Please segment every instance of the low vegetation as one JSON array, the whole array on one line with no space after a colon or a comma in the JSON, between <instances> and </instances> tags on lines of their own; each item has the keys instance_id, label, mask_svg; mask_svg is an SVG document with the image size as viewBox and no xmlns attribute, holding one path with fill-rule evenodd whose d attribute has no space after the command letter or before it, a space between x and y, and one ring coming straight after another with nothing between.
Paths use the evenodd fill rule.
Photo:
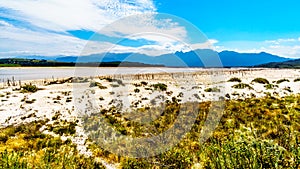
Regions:
<instances>
[{"instance_id":1,"label":"low vegetation","mask_svg":"<svg viewBox=\"0 0 300 169\"><path fill-rule=\"evenodd\" d=\"M235 77L232 78L227 81L230 82L239 82L239 83L243 81L239 78Z\"/></svg>"},{"instance_id":2,"label":"low vegetation","mask_svg":"<svg viewBox=\"0 0 300 169\"><path fill-rule=\"evenodd\" d=\"M22 88L21 93L33 93L38 91L38 87L35 85L29 84L27 84L21 87L21 90Z\"/></svg>"},{"instance_id":3,"label":"low vegetation","mask_svg":"<svg viewBox=\"0 0 300 169\"><path fill-rule=\"evenodd\" d=\"M0 67L21 67L21 65L17 64L0 64Z\"/></svg>"},{"instance_id":4,"label":"low vegetation","mask_svg":"<svg viewBox=\"0 0 300 169\"><path fill-rule=\"evenodd\" d=\"M268 84L264 86L267 90L272 90L270 89L278 88L280 86L272 84Z\"/></svg>"},{"instance_id":5,"label":"low vegetation","mask_svg":"<svg viewBox=\"0 0 300 169\"><path fill-rule=\"evenodd\" d=\"M269 81L267 79L263 78L254 78L256 79L252 80L252 84L253 82L257 83L264 84L269 84Z\"/></svg>"},{"instance_id":6,"label":"low vegetation","mask_svg":"<svg viewBox=\"0 0 300 169\"><path fill-rule=\"evenodd\" d=\"M280 84L284 82L291 82L287 79L281 79L279 80L275 83Z\"/></svg>"},{"instance_id":7,"label":"low vegetation","mask_svg":"<svg viewBox=\"0 0 300 169\"><path fill-rule=\"evenodd\" d=\"M90 82L89 88L90 87L99 87L101 89L107 89L107 87L102 85L101 83L97 82Z\"/></svg>"},{"instance_id":8,"label":"low vegetation","mask_svg":"<svg viewBox=\"0 0 300 169\"><path fill-rule=\"evenodd\" d=\"M118 79L115 79L111 77L103 77L99 79L102 80L106 80L108 82L114 82L118 84L119 85L125 86L123 85L125 85L122 80Z\"/></svg>"},{"instance_id":9,"label":"low vegetation","mask_svg":"<svg viewBox=\"0 0 300 169\"><path fill-rule=\"evenodd\" d=\"M167 89L167 85L162 83L156 83L158 84L154 84L150 86L152 87L156 90L166 91Z\"/></svg>"},{"instance_id":10,"label":"low vegetation","mask_svg":"<svg viewBox=\"0 0 300 169\"><path fill-rule=\"evenodd\" d=\"M77 150L75 145L69 140L63 141L58 137L54 137L44 134L39 131L42 126L46 124L46 121L36 121L31 123L17 126L11 126L1 129L0 130L0 168L10 169L14 169L41 168L48 168L59 169L63 168L67 169L80 168L104 168L101 163L96 162L95 157L86 157L79 154Z\"/></svg>"},{"instance_id":11,"label":"low vegetation","mask_svg":"<svg viewBox=\"0 0 300 169\"><path fill-rule=\"evenodd\" d=\"M216 92L214 93L219 92L221 91L219 88L215 87L211 88L208 88L203 91L208 92Z\"/></svg>"},{"instance_id":12,"label":"low vegetation","mask_svg":"<svg viewBox=\"0 0 300 169\"><path fill-rule=\"evenodd\" d=\"M25 100L25 103L30 104L34 103L36 100L37 99L32 99L30 100Z\"/></svg>"},{"instance_id":13,"label":"low vegetation","mask_svg":"<svg viewBox=\"0 0 300 169\"><path fill-rule=\"evenodd\" d=\"M248 89L253 90L253 86L252 88L249 84L242 83L238 83L240 84L233 85L232 88L239 89Z\"/></svg>"},{"instance_id":14,"label":"low vegetation","mask_svg":"<svg viewBox=\"0 0 300 169\"><path fill-rule=\"evenodd\" d=\"M251 98L243 100L230 100L226 101L221 121L211 137L204 143L200 144L199 139L199 134L207 117L207 112L216 113L221 111L219 106L210 107L212 102L205 102L197 104L190 103L180 104L175 101L168 102L164 109L162 114L148 123L139 123L136 121L143 121L144 116L139 115L135 121L131 121L124 117L114 108L101 111L109 124L113 126L115 130L120 132L121 134L133 137L145 137L151 135L157 135L169 129L174 123L180 110L187 119L191 116L188 114L198 106L199 110L199 115L192 129L182 140L179 144L168 151L155 157L136 159L116 156L100 148L95 143L92 149L96 157L102 157L109 161L121 163L121 168L198 168L195 166L202 166L202 168L299 168L300 164L300 96L291 95L284 98L277 98L269 96L262 98ZM86 130L91 131L90 136L97 139L97 130L92 132L94 126L98 126L99 118L99 114L95 114L84 118ZM160 112L158 108L143 109L138 113Z\"/></svg>"}]
</instances>

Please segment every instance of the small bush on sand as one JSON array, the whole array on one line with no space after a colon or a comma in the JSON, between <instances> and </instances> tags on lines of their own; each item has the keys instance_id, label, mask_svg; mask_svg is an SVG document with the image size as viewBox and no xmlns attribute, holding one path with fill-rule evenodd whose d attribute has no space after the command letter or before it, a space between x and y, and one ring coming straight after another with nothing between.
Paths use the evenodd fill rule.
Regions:
<instances>
[{"instance_id":1,"label":"small bush on sand","mask_svg":"<svg viewBox=\"0 0 300 169\"><path fill-rule=\"evenodd\" d=\"M141 85L146 86L148 85L148 82L143 81L142 80Z\"/></svg>"},{"instance_id":2,"label":"small bush on sand","mask_svg":"<svg viewBox=\"0 0 300 169\"><path fill-rule=\"evenodd\" d=\"M239 78L235 77L232 78L227 81L230 82L241 82L243 81Z\"/></svg>"},{"instance_id":3,"label":"small bush on sand","mask_svg":"<svg viewBox=\"0 0 300 169\"><path fill-rule=\"evenodd\" d=\"M276 82L278 84L285 82L291 82L287 79L281 79Z\"/></svg>"},{"instance_id":4,"label":"small bush on sand","mask_svg":"<svg viewBox=\"0 0 300 169\"><path fill-rule=\"evenodd\" d=\"M154 87L155 91L156 90L166 91L167 89L167 85L162 83L157 83L159 84L154 84L150 86Z\"/></svg>"},{"instance_id":5,"label":"small bush on sand","mask_svg":"<svg viewBox=\"0 0 300 169\"><path fill-rule=\"evenodd\" d=\"M219 91L221 90L216 87L212 88L208 88L203 91L207 92L221 92Z\"/></svg>"},{"instance_id":6,"label":"small bush on sand","mask_svg":"<svg viewBox=\"0 0 300 169\"><path fill-rule=\"evenodd\" d=\"M38 91L38 90L37 86L31 84L27 84L27 85L20 87L22 88L21 93L33 93L37 91Z\"/></svg>"},{"instance_id":7,"label":"small bush on sand","mask_svg":"<svg viewBox=\"0 0 300 169\"><path fill-rule=\"evenodd\" d=\"M251 81L253 82L263 84L269 84L269 81L267 79L263 78L257 78Z\"/></svg>"},{"instance_id":8,"label":"small bush on sand","mask_svg":"<svg viewBox=\"0 0 300 169\"><path fill-rule=\"evenodd\" d=\"M278 87L278 85L268 84L264 86L267 90L270 90Z\"/></svg>"},{"instance_id":9,"label":"small bush on sand","mask_svg":"<svg viewBox=\"0 0 300 169\"><path fill-rule=\"evenodd\" d=\"M26 100L25 103L30 104L34 103L36 100L37 99L33 99L31 100Z\"/></svg>"},{"instance_id":10,"label":"small bush on sand","mask_svg":"<svg viewBox=\"0 0 300 169\"><path fill-rule=\"evenodd\" d=\"M137 89L134 89L135 94L136 93L139 93L140 91L140 90L136 88Z\"/></svg>"},{"instance_id":11,"label":"small bush on sand","mask_svg":"<svg viewBox=\"0 0 300 169\"><path fill-rule=\"evenodd\" d=\"M298 78L293 81L295 82L300 82L300 78Z\"/></svg>"},{"instance_id":12,"label":"small bush on sand","mask_svg":"<svg viewBox=\"0 0 300 169\"><path fill-rule=\"evenodd\" d=\"M101 89L107 89L107 87L102 85L101 83L97 82L90 82L89 88L90 87L96 87L97 86Z\"/></svg>"},{"instance_id":13,"label":"small bush on sand","mask_svg":"<svg viewBox=\"0 0 300 169\"><path fill-rule=\"evenodd\" d=\"M238 83L240 84L233 85L232 88L239 89L244 89L249 88L247 89L253 90L253 88L248 84L242 83Z\"/></svg>"}]
</instances>

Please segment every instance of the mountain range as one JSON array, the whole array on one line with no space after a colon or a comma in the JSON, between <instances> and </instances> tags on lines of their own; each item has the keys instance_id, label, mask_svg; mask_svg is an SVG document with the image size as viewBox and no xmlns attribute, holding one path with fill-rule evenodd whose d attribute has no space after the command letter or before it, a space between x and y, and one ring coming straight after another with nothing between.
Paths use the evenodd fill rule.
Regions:
<instances>
[{"instance_id":1,"label":"mountain range","mask_svg":"<svg viewBox=\"0 0 300 169\"><path fill-rule=\"evenodd\" d=\"M273 68L288 68L299 69L300 67L300 59L295 59L297 60L291 60L283 62L273 62L260 65L254 66L257 67Z\"/></svg>"},{"instance_id":2,"label":"mountain range","mask_svg":"<svg viewBox=\"0 0 300 169\"><path fill-rule=\"evenodd\" d=\"M271 62L275 63L280 62L290 61L291 59L278 56L263 52L259 53L241 53L230 51L226 51L218 52L208 49L203 49L187 52L178 52L171 54L166 54L158 56L149 56L144 54L134 53L107 53L97 54L85 56L76 56L56 57L54 60L58 62L78 62L82 63L95 62L137 62L145 64L158 65L163 65L171 67L249 67L266 64ZM53 58L41 57L34 57L36 59L40 59L53 60ZM32 55L31 58L34 58Z\"/></svg>"}]
</instances>

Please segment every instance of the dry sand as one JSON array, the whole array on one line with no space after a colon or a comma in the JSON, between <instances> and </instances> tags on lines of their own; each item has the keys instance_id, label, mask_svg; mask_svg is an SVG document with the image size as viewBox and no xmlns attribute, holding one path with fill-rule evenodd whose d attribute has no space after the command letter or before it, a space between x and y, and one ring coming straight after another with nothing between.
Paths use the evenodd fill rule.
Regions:
<instances>
[{"instance_id":1,"label":"dry sand","mask_svg":"<svg viewBox=\"0 0 300 169\"><path fill-rule=\"evenodd\" d=\"M300 82L294 82L294 80L300 77L300 70L256 69L251 69L251 71L246 69L225 69L221 71L217 70L202 71L194 73L164 73L152 74L130 75L123 75L112 77L122 81L122 83L114 82L110 82L104 79L94 78L85 83L68 83L48 85L42 85L41 81L32 82L32 84L36 84L43 89L33 93L22 93L17 90L13 90L20 87L6 87L0 90L0 123L4 125L13 124L22 122L21 118L12 118L29 115L34 113L37 118L51 118L54 113L59 111L67 118L76 118L77 115L83 113L91 113L100 109L107 109L110 107L115 106L125 111L134 108L138 108L157 105L161 102L168 100L172 100L174 96L182 102L193 101L198 101L217 100L221 97L230 96L231 99L241 99L252 96L262 97L269 93L280 97L292 94L300 93ZM231 87L238 82L227 82L231 77L236 77L241 79L243 83L249 84L254 89L235 89ZM265 78L271 83L278 86L273 89L267 90L264 84L250 82L257 77ZM167 85L167 91L155 90L151 85L160 83ZM90 82L97 82L108 89L100 89L98 86L90 87ZM216 87L221 92L205 92L206 89ZM281 79L287 79L290 81L277 84L275 82ZM138 86L142 81L147 82L147 85ZM33 101L33 103L26 103L26 101ZM184 95L180 98L181 93Z\"/></svg>"}]
</instances>

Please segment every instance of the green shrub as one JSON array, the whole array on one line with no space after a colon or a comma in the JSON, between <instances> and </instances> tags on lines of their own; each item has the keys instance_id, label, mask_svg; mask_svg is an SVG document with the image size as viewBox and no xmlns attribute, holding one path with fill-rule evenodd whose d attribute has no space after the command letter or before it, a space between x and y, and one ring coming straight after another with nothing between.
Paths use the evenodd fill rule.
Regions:
<instances>
[{"instance_id":1,"label":"green shrub","mask_svg":"<svg viewBox=\"0 0 300 169\"><path fill-rule=\"evenodd\" d=\"M70 135L72 135L76 133L75 127L76 125L71 123L66 126L58 126L51 128L52 131L57 134L61 135L65 134Z\"/></svg>"},{"instance_id":2,"label":"green shrub","mask_svg":"<svg viewBox=\"0 0 300 169\"><path fill-rule=\"evenodd\" d=\"M90 87L96 87L97 86L101 89L107 89L107 87L102 85L101 83L97 82L90 82L89 88Z\"/></svg>"},{"instance_id":3,"label":"green shrub","mask_svg":"<svg viewBox=\"0 0 300 169\"><path fill-rule=\"evenodd\" d=\"M33 93L37 91L38 91L38 90L37 86L31 84L27 84L27 85L20 87L22 88L21 93Z\"/></svg>"},{"instance_id":4,"label":"green shrub","mask_svg":"<svg viewBox=\"0 0 300 169\"><path fill-rule=\"evenodd\" d=\"M212 88L208 88L203 91L207 92L221 92L219 91L221 90L216 87Z\"/></svg>"},{"instance_id":5,"label":"green shrub","mask_svg":"<svg viewBox=\"0 0 300 169\"><path fill-rule=\"evenodd\" d=\"M269 84L269 81L267 79L263 78L257 78L251 81L254 82L262 84Z\"/></svg>"},{"instance_id":6,"label":"green shrub","mask_svg":"<svg viewBox=\"0 0 300 169\"><path fill-rule=\"evenodd\" d=\"M89 87L95 87L99 85L99 83L97 82L91 81Z\"/></svg>"},{"instance_id":7,"label":"green shrub","mask_svg":"<svg viewBox=\"0 0 300 169\"><path fill-rule=\"evenodd\" d=\"M240 84L233 85L232 88L239 89L244 89L249 88L247 89L253 90L253 86L252 88L249 84L242 83L238 83Z\"/></svg>"},{"instance_id":8,"label":"green shrub","mask_svg":"<svg viewBox=\"0 0 300 169\"><path fill-rule=\"evenodd\" d=\"M123 81L119 79L114 79L110 77L103 77L105 78L100 78L100 80L105 80L109 82L115 82L119 85L120 85L124 86Z\"/></svg>"},{"instance_id":9,"label":"green shrub","mask_svg":"<svg viewBox=\"0 0 300 169\"><path fill-rule=\"evenodd\" d=\"M9 139L8 135L7 135L3 133L1 133L0 136L0 143L4 143Z\"/></svg>"},{"instance_id":10,"label":"green shrub","mask_svg":"<svg viewBox=\"0 0 300 169\"><path fill-rule=\"evenodd\" d=\"M109 82L113 82L113 79L110 77L105 77L100 80L105 80Z\"/></svg>"},{"instance_id":11,"label":"green shrub","mask_svg":"<svg viewBox=\"0 0 300 169\"><path fill-rule=\"evenodd\" d=\"M155 90L157 90L166 91L167 89L167 85L162 83L157 83L159 84L155 84L151 85L152 88L153 86Z\"/></svg>"},{"instance_id":12,"label":"green shrub","mask_svg":"<svg viewBox=\"0 0 300 169\"><path fill-rule=\"evenodd\" d=\"M148 85L148 82L143 81L142 80L141 85L146 86Z\"/></svg>"},{"instance_id":13,"label":"green shrub","mask_svg":"<svg viewBox=\"0 0 300 169\"><path fill-rule=\"evenodd\" d=\"M270 84L268 84L264 86L267 90L273 89L278 87L278 85Z\"/></svg>"},{"instance_id":14,"label":"green shrub","mask_svg":"<svg viewBox=\"0 0 300 169\"><path fill-rule=\"evenodd\" d=\"M283 90L287 91L291 93L293 92L290 87L285 87Z\"/></svg>"},{"instance_id":15,"label":"green shrub","mask_svg":"<svg viewBox=\"0 0 300 169\"><path fill-rule=\"evenodd\" d=\"M230 82L239 82L239 83L243 81L239 78L235 77L232 78L227 81Z\"/></svg>"},{"instance_id":16,"label":"green shrub","mask_svg":"<svg viewBox=\"0 0 300 169\"><path fill-rule=\"evenodd\" d=\"M117 84L111 84L111 87L115 88L120 86Z\"/></svg>"},{"instance_id":17,"label":"green shrub","mask_svg":"<svg viewBox=\"0 0 300 169\"><path fill-rule=\"evenodd\" d=\"M31 100L25 100L25 103L30 104L34 103L36 100L37 99L33 99Z\"/></svg>"},{"instance_id":18,"label":"green shrub","mask_svg":"<svg viewBox=\"0 0 300 169\"><path fill-rule=\"evenodd\" d=\"M291 82L287 79L281 79L276 82L278 84L285 82Z\"/></svg>"},{"instance_id":19,"label":"green shrub","mask_svg":"<svg viewBox=\"0 0 300 169\"><path fill-rule=\"evenodd\" d=\"M101 89L107 89L107 87L105 86L100 85L102 86L97 86Z\"/></svg>"},{"instance_id":20,"label":"green shrub","mask_svg":"<svg viewBox=\"0 0 300 169\"><path fill-rule=\"evenodd\" d=\"M293 81L295 82L300 82L300 78L298 78Z\"/></svg>"}]
</instances>

